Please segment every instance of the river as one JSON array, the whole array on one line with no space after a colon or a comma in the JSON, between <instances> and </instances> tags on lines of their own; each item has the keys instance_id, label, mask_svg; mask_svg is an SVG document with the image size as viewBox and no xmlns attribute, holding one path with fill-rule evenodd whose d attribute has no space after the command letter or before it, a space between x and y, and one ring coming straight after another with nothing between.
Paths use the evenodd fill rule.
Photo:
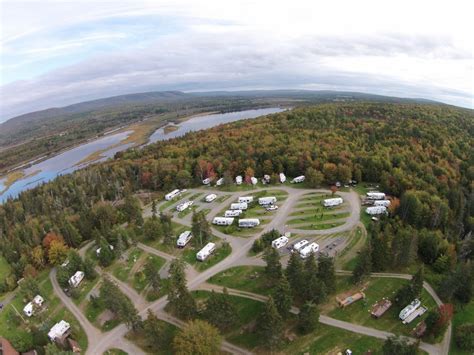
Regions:
<instances>
[{"instance_id":1,"label":"river","mask_svg":"<svg viewBox=\"0 0 474 355\"><path fill-rule=\"evenodd\" d=\"M132 144L122 144L117 146L117 144L126 139L133 131L126 131L119 133L108 135L92 141L85 143L47 159L37 163L33 164L29 167L22 170L24 176L17 180L5 190L5 178L0 179L0 191L4 191L0 196L0 203L11 197L16 197L23 191L52 180L59 175L67 174L91 164L93 162L78 164L95 152L102 151L101 158L92 162L104 161L114 156L115 153L129 148ZM181 136L188 132L210 128L219 124L257 117L273 113L284 111L284 109L274 107L270 108L257 109L226 113L197 116L180 123L176 130L164 134L164 128L157 129L150 137L148 144Z\"/></svg>"}]
</instances>

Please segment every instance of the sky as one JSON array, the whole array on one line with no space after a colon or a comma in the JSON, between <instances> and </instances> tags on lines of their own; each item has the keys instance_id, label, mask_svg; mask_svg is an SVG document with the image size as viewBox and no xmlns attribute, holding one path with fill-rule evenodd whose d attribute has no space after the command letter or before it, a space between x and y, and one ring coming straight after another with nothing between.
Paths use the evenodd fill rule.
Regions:
<instances>
[{"instance_id":1,"label":"sky","mask_svg":"<svg viewBox=\"0 0 474 355\"><path fill-rule=\"evenodd\" d=\"M166 90L195 91L262 89L297 89L354 91L403 97L426 98L473 109L474 77L473 61L474 53L473 2L469 0L432 1L374 1L370 0L294 1L175 0L89 1L0 0L0 122L17 115L51 107L57 107L87 100L129 93Z\"/></svg>"}]
</instances>

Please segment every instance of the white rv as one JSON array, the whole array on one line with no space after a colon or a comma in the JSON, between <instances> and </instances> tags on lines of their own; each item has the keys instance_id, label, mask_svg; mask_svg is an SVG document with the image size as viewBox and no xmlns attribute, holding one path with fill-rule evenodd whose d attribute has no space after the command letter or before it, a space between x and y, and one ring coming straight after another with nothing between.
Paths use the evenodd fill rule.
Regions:
<instances>
[{"instance_id":1,"label":"white rv","mask_svg":"<svg viewBox=\"0 0 474 355\"><path fill-rule=\"evenodd\" d=\"M248 203L253 202L254 199L253 196L241 196L243 197L239 197L238 200L239 203L245 203L243 202Z\"/></svg>"},{"instance_id":2,"label":"white rv","mask_svg":"<svg viewBox=\"0 0 474 355\"><path fill-rule=\"evenodd\" d=\"M237 185L241 185L243 181L242 175L241 177L240 175L236 177L235 180Z\"/></svg>"},{"instance_id":3,"label":"white rv","mask_svg":"<svg viewBox=\"0 0 474 355\"><path fill-rule=\"evenodd\" d=\"M258 179L254 177L251 177L251 181L252 185L256 185L258 183Z\"/></svg>"},{"instance_id":4,"label":"white rv","mask_svg":"<svg viewBox=\"0 0 474 355\"><path fill-rule=\"evenodd\" d=\"M82 271L77 271L69 280L69 285L73 287L77 287L80 284L84 277L84 272Z\"/></svg>"},{"instance_id":5,"label":"white rv","mask_svg":"<svg viewBox=\"0 0 474 355\"><path fill-rule=\"evenodd\" d=\"M221 217L214 217L213 221L212 223L216 225L227 226L231 225L233 223L234 219L235 218Z\"/></svg>"},{"instance_id":6,"label":"white rv","mask_svg":"<svg viewBox=\"0 0 474 355\"><path fill-rule=\"evenodd\" d=\"M219 178L216 182L216 186L220 186L223 185L224 181L224 178Z\"/></svg>"},{"instance_id":7,"label":"white rv","mask_svg":"<svg viewBox=\"0 0 474 355\"><path fill-rule=\"evenodd\" d=\"M271 179L270 175L265 174L262 180L262 183L265 184L269 184L271 180Z\"/></svg>"},{"instance_id":8,"label":"white rv","mask_svg":"<svg viewBox=\"0 0 474 355\"><path fill-rule=\"evenodd\" d=\"M381 200L385 199L385 193L379 192L368 192L367 195L367 199L374 200Z\"/></svg>"},{"instance_id":9,"label":"white rv","mask_svg":"<svg viewBox=\"0 0 474 355\"><path fill-rule=\"evenodd\" d=\"M70 329L70 325L67 321L62 320L61 321L57 323L52 327L48 333L48 336L50 340L54 342L56 339L60 339L64 337L68 332Z\"/></svg>"},{"instance_id":10,"label":"white rv","mask_svg":"<svg viewBox=\"0 0 474 355\"><path fill-rule=\"evenodd\" d=\"M332 207L337 206L343 203L343 199L339 197L340 198L332 198L323 200L323 206L326 207Z\"/></svg>"},{"instance_id":11,"label":"white rv","mask_svg":"<svg viewBox=\"0 0 474 355\"><path fill-rule=\"evenodd\" d=\"M272 247L278 249L287 245L289 241L288 237L284 236L282 236L272 241Z\"/></svg>"},{"instance_id":12,"label":"white rv","mask_svg":"<svg viewBox=\"0 0 474 355\"><path fill-rule=\"evenodd\" d=\"M202 261L206 260L214 251L215 249L215 243L209 242L211 243L206 244L196 255L197 260Z\"/></svg>"},{"instance_id":13,"label":"white rv","mask_svg":"<svg viewBox=\"0 0 474 355\"><path fill-rule=\"evenodd\" d=\"M178 189L176 189L171 192L165 195L165 199L168 201L172 200L174 198L179 195L180 195L181 191Z\"/></svg>"},{"instance_id":14,"label":"white rv","mask_svg":"<svg viewBox=\"0 0 474 355\"><path fill-rule=\"evenodd\" d=\"M209 178L207 178L202 181L203 185L210 185L211 181L211 179Z\"/></svg>"},{"instance_id":15,"label":"white rv","mask_svg":"<svg viewBox=\"0 0 474 355\"><path fill-rule=\"evenodd\" d=\"M315 253L319 251L319 245L316 243L314 242L302 248L299 253L300 253L301 258L306 258L312 254L313 253Z\"/></svg>"},{"instance_id":16,"label":"white rv","mask_svg":"<svg viewBox=\"0 0 474 355\"><path fill-rule=\"evenodd\" d=\"M258 226L260 223L259 219L253 218L251 219L241 219L238 221L239 225L239 227L246 228L252 228Z\"/></svg>"},{"instance_id":17,"label":"white rv","mask_svg":"<svg viewBox=\"0 0 474 355\"><path fill-rule=\"evenodd\" d=\"M184 248L191 239L192 238L192 234L191 231L184 231L184 232L180 234L177 240L177 246L180 248Z\"/></svg>"},{"instance_id":18,"label":"white rv","mask_svg":"<svg viewBox=\"0 0 474 355\"><path fill-rule=\"evenodd\" d=\"M284 173L280 173L279 175L279 179L281 183L284 183L286 181L286 177Z\"/></svg>"},{"instance_id":19,"label":"white rv","mask_svg":"<svg viewBox=\"0 0 474 355\"><path fill-rule=\"evenodd\" d=\"M420 300L418 299L416 299L413 301L403 309L402 310L399 315L399 317L402 321L404 320L412 314L421 304Z\"/></svg>"},{"instance_id":20,"label":"white rv","mask_svg":"<svg viewBox=\"0 0 474 355\"><path fill-rule=\"evenodd\" d=\"M217 195L215 194L210 194L205 197L205 201L209 203L213 201L217 198Z\"/></svg>"},{"instance_id":21,"label":"white rv","mask_svg":"<svg viewBox=\"0 0 474 355\"><path fill-rule=\"evenodd\" d=\"M382 206L389 207L391 205L391 201L389 200L375 200L374 202L374 206Z\"/></svg>"},{"instance_id":22,"label":"white rv","mask_svg":"<svg viewBox=\"0 0 474 355\"><path fill-rule=\"evenodd\" d=\"M296 177L290 182L293 183L300 183L304 182L305 178L305 176L303 175L301 176Z\"/></svg>"},{"instance_id":23,"label":"white rv","mask_svg":"<svg viewBox=\"0 0 474 355\"><path fill-rule=\"evenodd\" d=\"M177 211L180 212L184 211L185 210L189 207L193 205L193 201L186 201L186 202L179 204L176 208Z\"/></svg>"},{"instance_id":24,"label":"white rv","mask_svg":"<svg viewBox=\"0 0 474 355\"><path fill-rule=\"evenodd\" d=\"M384 206L372 206L374 207L369 207L366 209L366 213L370 215L374 215L385 214L387 213L387 208Z\"/></svg>"},{"instance_id":25,"label":"white rv","mask_svg":"<svg viewBox=\"0 0 474 355\"><path fill-rule=\"evenodd\" d=\"M309 244L309 241L305 239L303 239L294 244L293 249L294 250L298 252L304 247L308 244Z\"/></svg>"},{"instance_id":26,"label":"white rv","mask_svg":"<svg viewBox=\"0 0 474 355\"><path fill-rule=\"evenodd\" d=\"M268 205L272 205L277 202L277 198L274 196L270 196L268 197L263 197L258 199L258 201L259 205L264 206Z\"/></svg>"},{"instance_id":27,"label":"white rv","mask_svg":"<svg viewBox=\"0 0 474 355\"><path fill-rule=\"evenodd\" d=\"M237 217L241 215L243 211L241 210L226 210L224 216L225 217Z\"/></svg>"},{"instance_id":28,"label":"white rv","mask_svg":"<svg viewBox=\"0 0 474 355\"><path fill-rule=\"evenodd\" d=\"M246 202L242 202L240 203L233 203L230 205L230 209L235 210L247 210L248 208L248 204Z\"/></svg>"},{"instance_id":29,"label":"white rv","mask_svg":"<svg viewBox=\"0 0 474 355\"><path fill-rule=\"evenodd\" d=\"M41 307L44 301L44 300L41 295L36 295L33 300L26 305L23 310L26 316L31 317L33 314L35 309L33 308L37 307Z\"/></svg>"}]
</instances>

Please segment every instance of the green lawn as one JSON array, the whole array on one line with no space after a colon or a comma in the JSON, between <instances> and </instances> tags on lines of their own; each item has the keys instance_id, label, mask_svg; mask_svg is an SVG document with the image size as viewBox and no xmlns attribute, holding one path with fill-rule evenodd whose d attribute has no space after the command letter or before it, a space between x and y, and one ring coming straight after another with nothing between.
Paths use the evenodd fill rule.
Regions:
<instances>
[{"instance_id":1,"label":"green lawn","mask_svg":"<svg viewBox=\"0 0 474 355\"><path fill-rule=\"evenodd\" d=\"M218 196L215 201L216 202L221 203L228 199L231 195L225 194L223 195L218 195Z\"/></svg>"},{"instance_id":2,"label":"green lawn","mask_svg":"<svg viewBox=\"0 0 474 355\"><path fill-rule=\"evenodd\" d=\"M472 355L473 352L459 349L455 341L456 327L463 324L468 323L474 323L474 299L469 304L465 305L455 305L455 313L452 321L453 327L453 336L451 341L450 354L461 355Z\"/></svg>"},{"instance_id":3,"label":"green lawn","mask_svg":"<svg viewBox=\"0 0 474 355\"><path fill-rule=\"evenodd\" d=\"M330 229L344 224L346 222L333 222L329 223L326 223L314 224L298 226L297 229L308 230L321 230Z\"/></svg>"},{"instance_id":4,"label":"green lawn","mask_svg":"<svg viewBox=\"0 0 474 355\"><path fill-rule=\"evenodd\" d=\"M97 277L93 280L88 280L84 279L78 288L79 293L77 297L72 300L78 305L84 300L87 295L98 282L101 278Z\"/></svg>"},{"instance_id":5,"label":"green lawn","mask_svg":"<svg viewBox=\"0 0 474 355\"><path fill-rule=\"evenodd\" d=\"M190 245L185 247L182 256L183 260L188 263L194 266L197 271L203 271L223 260L232 252L231 248L229 244L222 245L218 243L214 252L206 260L201 262L196 259L196 253L202 248L195 248ZM217 240L217 238L214 238L213 241Z\"/></svg>"},{"instance_id":6,"label":"green lawn","mask_svg":"<svg viewBox=\"0 0 474 355\"><path fill-rule=\"evenodd\" d=\"M104 352L104 355L127 355L128 353L120 349L113 348Z\"/></svg>"},{"instance_id":7,"label":"green lawn","mask_svg":"<svg viewBox=\"0 0 474 355\"><path fill-rule=\"evenodd\" d=\"M133 288L139 293L143 292L146 287L147 287L148 283L145 276L144 270L144 266L149 260L155 265L158 270L166 263L166 260L158 256L149 254L145 254L146 260L143 266L137 272L132 275L132 279L131 283Z\"/></svg>"},{"instance_id":8,"label":"green lawn","mask_svg":"<svg viewBox=\"0 0 474 355\"><path fill-rule=\"evenodd\" d=\"M286 223L292 225L297 224L309 223L314 224L319 224L320 222L336 220L346 218L350 216L350 212L342 212L330 211L332 212L321 213L317 213L313 212L309 215L305 215L304 217L290 219Z\"/></svg>"},{"instance_id":9,"label":"green lawn","mask_svg":"<svg viewBox=\"0 0 474 355\"><path fill-rule=\"evenodd\" d=\"M228 269L213 276L207 281L210 283L227 287L265 295L271 294L272 290L267 285L265 281L265 276L263 273L264 268L257 266L239 266Z\"/></svg>"},{"instance_id":10,"label":"green lawn","mask_svg":"<svg viewBox=\"0 0 474 355\"><path fill-rule=\"evenodd\" d=\"M134 265L136 261L138 261L143 252L138 248L133 248L129 253L126 261L121 261L117 260L111 267L112 274L118 279L126 283L130 276L130 272Z\"/></svg>"},{"instance_id":11,"label":"green lawn","mask_svg":"<svg viewBox=\"0 0 474 355\"><path fill-rule=\"evenodd\" d=\"M0 280L4 280L9 276L11 272L11 268L4 257L0 255Z\"/></svg>"}]
</instances>

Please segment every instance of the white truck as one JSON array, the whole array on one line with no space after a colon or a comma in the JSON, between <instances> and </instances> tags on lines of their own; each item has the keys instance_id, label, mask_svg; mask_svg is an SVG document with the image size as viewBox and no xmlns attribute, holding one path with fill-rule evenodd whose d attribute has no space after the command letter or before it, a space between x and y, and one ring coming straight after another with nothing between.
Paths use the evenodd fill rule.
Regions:
<instances>
[{"instance_id":1,"label":"white truck","mask_svg":"<svg viewBox=\"0 0 474 355\"><path fill-rule=\"evenodd\" d=\"M339 197L338 198L334 198L324 199L323 202L323 206L326 207L332 207L337 206L343 203L343 199Z\"/></svg>"},{"instance_id":2,"label":"white truck","mask_svg":"<svg viewBox=\"0 0 474 355\"><path fill-rule=\"evenodd\" d=\"M165 200L169 201L178 196L182 193L181 192L179 189L176 189L171 192L165 195Z\"/></svg>"},{"instance_id":3,"label":"white truck","mask_svg":"<svg viewBox=\"0 0 474 355\"><path fill-rule=\"evenodd\" d=\"M231 225L233 223L234 219L235 218L223 217L214 217L212 223L216 225L227 226Z\"/></svg>"},{"instance_id":4,"label":"white truck","mask_svg":"<svg viewBox=\"0 0 474 355\"><path fill-rule=\"evenodd\" d=\"M289 238L285 236L280 236L280 237L272 241L272 247L276 249L283 247L288 244L289 240Z\"/></svg>"},{"instance_id":5,"label":"white truck","mask_svg":"<svg viewBox=\"0 0 474 355\"><path fill-rule=\"evenodd\" d=\"M253 202L254 198L253 196L242 196L238 198L238 202L241 203L245 203L243 202L248 203Z\"/></svg>"},{"instance_id":6,"label":"white truck","mask_svg":"<svg viewBox=\"0 0 474 355\"><path fill-rule=\"evenodd\" d=\"M305 181L305 176L303 175L296 177L290 182L293 183L301 183Z\"/></svg>"},{"instance_id":7,"label":"white truck","mask_svg":"<svg viewBox=\"0 0 474 355\"><path fill-rule=\"evenodd\" d=\"M219 178L216 182L216 186L220 186L223 185L224 181L224 178Z\"/></svg>"},{"instance_id":8,"label":"white truck","mask_svg":"<svg viewBox=\"0 0 474 355\"><path fill-rule=\"evenodd\" d=\"M184 248L191 239L192 238L192 234L191 231L183 231L179 236L177 240L177 247L180 248Z\"/></svg>"},{"instance_id":9,"label":"white truck","mask_svg":"<svg viewBox=\"0 0 474 355\"><path fill-rule=\"evenodd\" d=\"M279 176L280 183L282 183L286 182L286 177L284 173L280 173Z\"/></svg>"},{"instance_id":10,"label":"white truck","mask_svg":"<svg viewBox=\"0 0 474 355\"><path fill-rule=\"evenodd\" d=\"M238 217L244 212L241 210L226 210L224 214L224 217Z\"/></svg>"},{"instance_id":11,"label":"white truck","mask_svg":"<svg viewBox=\"0 0 474 355\"><path fill-rule=\"evenodd\" d=\"M266 197L263 197L258 199L258 201L259 205L263 206L272 205L277 202L277 198L274 196L270 196Z\"/></svg>"},{"instance_id":12,"label":"white truck","mask_svg":"<svg viewBox=\"0 0 474 355\"><path fill-rule=\"evenodd\" d=\"M412 302L403 309L402 310L399 314L399 318L403 321L408 317L414 312L415 312L417 308L421 305L421 303L419 299L414 299Z\"/></svg>"},{"instance_id":13,"label":"white truck","mask_svg":"<svg viewBox=\"0 0 474 355\"><path fill-rule=\"evenodd\" d=\"M176 210L179 212L181 212L185 210L191 206L193 205L193 201L187 201L183 203L177 205Z\"/></svg>"},{"instance_id":14,"label":"white truck","mask_svg":"<svg viewBox=\"0 0 474 355\"><path fill-rule=\"evenodd\" d=\"M387 212L387 208L384 206L371 206L373 207L369 207L366 209L366 213L370 215L375 215L386 214Z\"/></svg>"},{"instance_id":15,"label":"white truck","mask_svg":"<svg viewBox=\"0 0 474 355\"><path fill-rule=\"evenodd\" d=\"M237 185L241 185L243 181L243 180L242 176L238 175L240 176L236 176L235 180Z\"/></svg>"},{"instance_id":16,"label":"white truck","mask_svg":"<svg viewBox=\"0 0 474 355\"><path fill-rule=\"evenodd\" d=\"M235 210L247 210L248 208L248 204L246 202L242 202L240 203L233 203L230 205L230 209Z\"/></svg>"},{"instance_id":17,"label":"white truck","mask_svg":"<svg viewBox=\"0 0 474 355\"><path fill-rule=\"evenodd\" d=\"M299 253L300 253L300 257L304 259L308 257L313 253L315 253L319 251L319 245L316 243L314 242L302 248Z\"/></svg>"},{"instance_id":18,"label":"white truck","mask_svg":"<svg viewBox=\"0 0 474 355\"><path fill-rule=\"evenodd\" d=\"M309 244L309 241L305 239L303 239L294 244L293 249L293 250L298 252L304 247L308 244Z\"/></svg>"},{"instance_id":19,"label":"white truck","mask_svg":"<svg viewBox=\"0 0 474 355\"><path fill-rule=\"evenodd\" d=\"M253 219L241 219L238 221L239 227L244 228L252 228L257 226L260 224L260 220L255 218L251 218Z\"/></svg>"},{"instance_id":20,"label":"white truck","mask_svg":"<svg viewBox=\"0 0 474 355\"><path fill-rule=\"evenodd\" d=\"M209 242L211 243L206 244L196 255L197 260L202 261L206 260L214 251L216 246L215 243Z\"/></svg>"},{"instance_id":21,"label":"white truck","mask_svg":"<svg viewBox=\"0 0 474 355\"><path fill-rule=\"evenodd\" d=\"M205 197L205 201L209 203L213 201L217 198L217 195L215 194L210 194Z\"/></svg>"},{"instance_id":22,"label":"white truck","mask_svg":"<svg viewBox=\"0 0 474 355\"><path fill-rule=\"evenodd\" d=\"M367 199L372 200L382 200L386 198L385 193L379 192L367 192Z\"/></svg>"},{"instance_id":23,"label":"white truck","mask_svg":"<svg viewBox=\"0 0 474 355\"><path fill-rule=\"evenodd\" d=\"M257 185L258 181L258 179L254 177L251 177L251 181L252 185Z\"/></svg>"},{"instance_id":24,"label":"white truck","mask_svg":"<svg viewBox=\"0 0 474 355\"><path fill-rule=\"evenodd\" d=\"M391 201L389 200L375 200L374 202L374 206L382 206L389 207L391 205Z\"/></svg>"}]
</instances>

